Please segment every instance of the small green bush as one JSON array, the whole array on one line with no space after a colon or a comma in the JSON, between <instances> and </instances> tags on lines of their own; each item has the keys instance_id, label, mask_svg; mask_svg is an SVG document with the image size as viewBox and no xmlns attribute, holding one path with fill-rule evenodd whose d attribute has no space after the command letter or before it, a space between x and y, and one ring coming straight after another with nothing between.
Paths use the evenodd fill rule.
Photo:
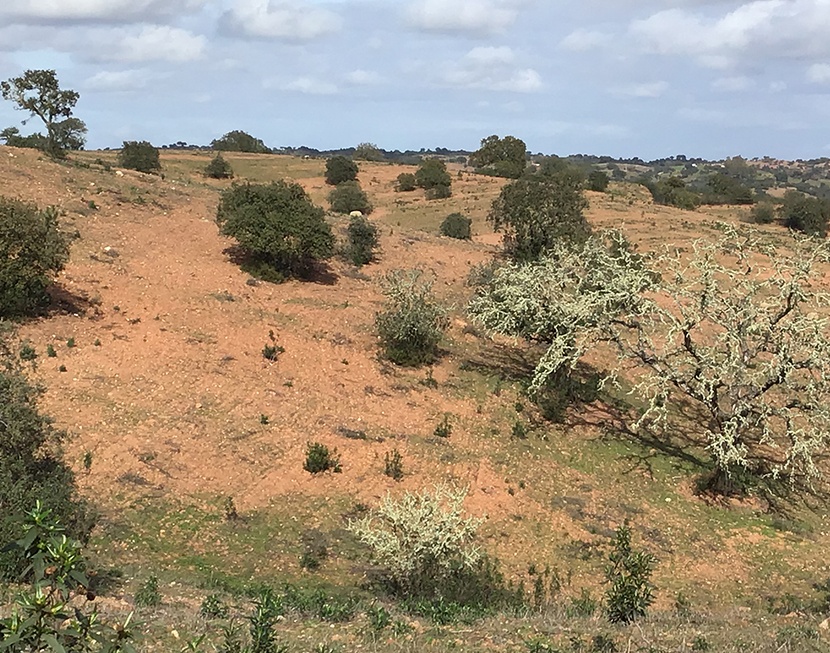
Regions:
<instances>
[{"instance_id":1,"label":"small green bush","mask_svg":"<svg viewBox=\"0 0 830 653\"><path fill-rule=\"evenodd\" d=\"M146 173L152 173L161 170L159 150L150 143L146 141L124 141L117 160L120 167Z\"/></svg>"},{"instance_id":2,"label":"small green bush","mask_svg":"<svg viewBox=\"0 0 830 653\"><path fill-rule=\"evenodd\" d=\"M446 217L440 226L440 233L445 236L457 239L464 239L469 240L471 237L471 226L472 220L460 213L452 213Z\"/></svg>"},{"instance_id":3,"label":"small green bush","mask_svg":"<svg viewBox=\"0 0 830 653\"><path fill-rule=\"evenodd\" d=\"M315 206L301 185L291 182L280 181L269 184L236 184L222 193L216 219L222 233L235 238L248 257L242 265L251 274L267 280L280 281L290 274L303 275L309 270L313 261L331 257L334 252L334 236L321 208Z\"/></svg>"},{"instance_id":4,"label":"small green bush","mask_svg":"<svg viewBox=\"0 0 830 653\"><path fill-rule=\"evenodd\" d=\"M358 172L358 166L354 161L344 156L338 156L330 157L326 162L326 168L325 175L326 183L335 186L347 181L352 181L356 180Z\"/></svg>"},{"instance_id":5,"label":"small green bush","mask_svg":"<svg viewBox=\"0 0 830 653\"><path fill-rule=\"evenodd\" d=\"M374 260L375 252L379 244L378 229L363 216L354 216L350 220L347 232L348 239L347 256L352 263L357 266L361 266L369 263Z\"/></svg>"},{"instance_id":6,"label":"small green bush","mask_svg":"<svg viewBox=\"0 0 830 653\"><path fill-rule=\"evenodd\" d=\"M63 269L68 260L70 239L59 227L57 210L51 208L41 211L33 204L0 196L0 317L16 317L32 313L49 303L49 299L46 290L56 274Z\"/></svg>"},{"instance_id":7,"label":"small green bush","mask_svg":"<svg viewBox=\"0 0 830 653\"><path fill-rule=\"evenodd\" d=\"M650 580L656 560L651 554L640 551L634 551L631 546L631 531L627 523L618 528L616 532L613 551L610 555L610 563L605 573L609 587L606 593L609 620L615 623L628 623L645 616L648 608L654 602L654 587Z\"/></svg>"},{"instance_id":8,"label":"small green bush","mask_svg":"<svg viewBox=\"0 0 830 653\"><path fill-rule=\"evenodd\" d=\"M402 458L400 453L396 448L390 452L386 452L385 457L385 463L384 474L396 481L401 481L404 475L403 469Z\"/></svg>"},{"instance_id":9,"label":"small green bush","mask_svg":"<svg viewBox=\"0 0 830 653\"><path fill-rule=\"evenodd\" d=\"M224 619L228 618L230 612L228 607L222 600L218 594L211 594L204 599L200 607L200 615L205 619Z\"/></svg>"},{"instance_id":10,"label":"small green bush","mask_svg":"<svg viewBox=\"0 0 830 653\"><path fill-rule=\"evenodd\" d=\"M402 173L397 176L396 190L399 192L408 192L416 190L417 184L416 176L412 173Z\"/></svg>"},{"instance_id":11,"label":"small green bush","mask_svg":"<svg viewBox=\"0 0 830 653\"><path fill-rule=\"evenodd\" d=\"M361 188L357 181L344 181L336 186L330 193L328 198L331 206L331 210L336 213L348 214L354 211L360 211L364 214L370 214L373 209L367 195Z\"/></svg>"},{"instance_id":12,"label":"small green bush","mask_svg":"<svg viewBox=\"0 0 830 653\"><path fill-rule=\"evenodd\" d=\"M442 186L451 187L452 180L447 170L445 162L439 159L432 158L423 160L415 173L417 186L426 190Z\"/></svg>"},{"instance_id":13,"label":"small green bush","mask_svg":"<svg viewBox=\"0 0 830 653\"><path fill-rule=\"evenodd\" d=\"M48 343L47 348L47 356L51 358L57 357L57 353L53 345Z\"/></svg>"},{"instance_id":14,"label":"small green bush","mask_svg":"<svg viewBox=\"0 0 830 653\"><path fill-rule=\"evenodd\" d=\"M452 197L452 190L450 185L437 185L426 189L425 194L426 200L446 199Z\"/></svg>"},{"instance_id":15,"label":"small green bush","mask_svg":"<svg viewBox=\"0 0 830 653\"><path fill-rule=\"evenodd\" d=\"M417 270L395 270L385 276L382 283L386 301L384 310L376 315L376 325L385 357L395 363L406 366L417 366L433 362L438 356L438 345L448 325L448 321L445 309L436 302L431 293L432 283L422 280L422 273Z\"/></svg>"},{"instance_id":16,"label":"small green bush","mask_svg":"<svg viewBox=\"0 0 830 653\"><path fill-rule=\"evenodd\" d=\"M304 470L312 474L316 474L331 470L336 473L340 473L342 469L339 456L336 449L330 450L327 446L317 442L307 443L306 456L304 464Z\"/></svg>"},{"instance_id":17,"label":"small green bush","mask_svg":"<svg viewBox=\"0 0 830 653\"><path fill-rule=\"evenodd\" d=\"M28 342L24 342L21 346L19 353L19 358L24 361L30 362L36 360L38 355L34 347Z\"/></svg>"},{"instance_id":18,"label":"small green bush","mask_svg":"<svg viewBox=\"0 0 830 653\"><path fill-rule=\"evenodd\" d=\"M266 344L263 348L262 352L262 356L267 360L273 362L278 361L279 355L285 352L285 349L281 346L273 344Z\"/></svg>"},{"instance_id":19,"label":"small green bush","mask_svg":"<svg viewBox=\"0 0 830 653\"><path fill-rule=\"evenodd\" d=\"M609 177L604 171L594 170L588 175L587 186L589 190L597 192L606 192L609 184Z\"/></svg>"},{"instance_id":20,"label":"small green bush","mask_svg":"<svg viewBox=\"0 0 830 653\"><path fill-rule=\"evenodd\" d=\"M753 206L750 212L750 221L756 224L769 224L774 222L776 215L774 206L768 202L762 202Z\"/></svg>"},{"instance_id":21,"label":"small green bush","mask_svg":"<svg viewBox=\"0 0 830 653\"><path fill-rule=\"evenodd\" d=\"M162 600L159 588L159 579L154 575L150 575L142 584L136 592L134 599L135 605L141 607L154 607L161 604Z\"/></svg>"},{"instance_id":22,"label":"small green bush","mask_svg":"<svg viewBox=\"0 0 830 653\"><path fill-rule=\"evenodd\" d=\"M452 432L452 425L450 422L450 418L449 414L445 414L442 419L439 423L435 428L433 433L437 437L445 438L449 438Z\"/></svg>"},{"instance_id":23,"label":"small green bush","mask_svg":"<svg viewBox=\"0 0 830 653\"><path fill-rule=\"evenodd\" d=\"M204 171L205 176L215 179L226 179L233 178L234 175L233 170L229 162L225 160L221 153L217 153L207 166Z\"/></svg>"}]
</instances>

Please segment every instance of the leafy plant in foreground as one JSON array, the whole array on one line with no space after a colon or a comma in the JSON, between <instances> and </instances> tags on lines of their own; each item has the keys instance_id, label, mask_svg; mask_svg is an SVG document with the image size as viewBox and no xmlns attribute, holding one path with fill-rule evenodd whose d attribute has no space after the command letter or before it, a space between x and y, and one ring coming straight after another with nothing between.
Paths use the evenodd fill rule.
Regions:
<instances>
[{"instance_id":1,"label":"leafy plant in foreground","mask_svg":"<svg viewBox=\"0 0 830 653\"><path fill-rule=\"evenodd\" d=\"M631 531L629 525L625 524L616 529L614 549L610 556L610 562L605 571L606 579L609 585L606 595L609 620L616 623L628 623L645 616L648 608L654 602L654 586L651 581L655 560L654 556L646 552L633 550L631 544Z\"/></svg>"}]
</instances>

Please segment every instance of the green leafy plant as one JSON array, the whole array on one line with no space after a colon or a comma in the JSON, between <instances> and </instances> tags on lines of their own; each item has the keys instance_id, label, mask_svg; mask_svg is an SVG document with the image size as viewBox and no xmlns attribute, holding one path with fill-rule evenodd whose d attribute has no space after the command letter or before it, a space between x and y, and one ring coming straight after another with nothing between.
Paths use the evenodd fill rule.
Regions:
<instances>
[{"instance_id":1,"label":"green leafy plant","mask_svg":"<svg viewBox=\"0 0 830 653\"><path fill-rule=\"evenodd\" d=\"M344 182L356 180L358 172L358 167L356 163L350 159L340 155L329 158L326 162L325 178L327 184L336 186Z\"/></svg>"},{"instance_id":2,"label":"green leafy plant","mask_svg":"<svg viewBox=\"0 0 830 653\"><path fill-rule=\"evenodd\" d=\"M470 165L475 167L477 173L510 178L519 178L525 170L527 154L526 144L520 139L513 136L507 136L501 138L495 134L482 140L480 149L470 156Z\"/></svg>"},{"instance_id":3,"label":"green leafy plant","mask_svg":"<svg viewBox=\"0 0 830 653\"><path fill-rule=\"evenodd\" d=\"M52 358L57 357L57 353L53 345L52 344L48 344L46 350L48 358Z\"/></svg>"},{"instance_id":4,"label":"green leafy plant","mask_svg":"<svg viewBox=\"0 0 830 653\"><path fill-rule=\"evenodd\" d=\"M218 152L205 168L204 172L205 176L215 179L228 179L233 178L234 174L232 167L228 161Z\"/></svg>"},{"instance_id":5,"label":"green leafy plant","mask_svg":"<svg viewBox=\"0 0 830 653\"><path fill-rule=\"evenodd\" d=\"M267 154L271 151L264 143L264 142L241 130L233 130L216 139L211 142L211 148L220 151L226 151L243 152L261 154Z\"/></svg>"},{"instance_id":6,"label":"green leafy plant","mask_svg":"<svg viewBox=\"0 0 830 653\"><path fill-rule=\"evenodd\" d=\"M425 196L427 200L446 199L452 197L452 190L450 185L437 185L426 189Z\"/></svg>"},{"instance_id":7,"label":"green leafy plant","mask_svg":"<svg viewBox=\"0 0 830 653\"><path fill-rule=\"evenodd\" d=\"M31 586L20 593L14 602L10 616L0 619L0 648L11 653L27 653L33 651L74 651L81 653L104 651L111 653L135 653L131 643L133 636L130 626L132 614L120 625L114 627L105 622L94 607L91 611L87 607L95 598L86 575L81 543L71 538L52 512L37 500L33 509L24 515L24 536L8 547L16 551L19 558L26 561L24 577L31 579Z\"/></svg>"},{"instance_id":8,"label":"green leafy plant","mask_svg":"<svg viewBox=\"0 0 830 653\"><path fill-rule=\"evenodd\" d=\"M228 618L230 612L228 607L222 600L218 594L210 594L202 602L200 608L200 615L206 619L224 619Z\"/></svg>"},{"instance_id":9,"label":"green leafy plant","mask_svg":"<svg viewBox=\"0 0 830 653\"><path fill-rule=\"evenodd\" d=\"M610 181L608 175L604 171L594 170L588 175L587 186L589 190L597 192L606 192Z\"/></svg>"},{"instance_id":10,"label":"green leafy plant","mask_svg":"<svg viewBox=\"0 0 830 653\"><path fill-rule=\"evenodd\" d=\"M441 235L457 239L468 240L471 238L471 228L472 220L460 213L452 213L446 217L439 227Z\"/></svg>"},{"instance_id":11,"label":"green leafy plant","mask_svg":"<svg viewBox=\"0 0 830 653\"><path fill-rule=\"evenodd\" d=\"M375 251L379 245L378 228L362 216L352 216L350 220L347 233L348 238L347 253L348 259L357 266L361 266L369 263L374 259Z\"/></svg>"},{"instance_id":12,"label":"green leafy plant","mask_svg":"<svg viewBox=\"0 0 830 653\"><path fill-rule=\"evenodd\" d=\"M159 579L154 575L150 575L141 585L136 592L134 598L136 606L143 607L155 607L161 604L162 600L161 594L159 588Z\"/></svg>"},{"instance_id":13,"label":"green leafy plant","mask_svg":"<svg viewBox=\"0 0 830 653\"><path fill-rule=\"evenodd\" d=\"M415 173L415 177L417 186L426 190L438 187L445 187L450 188L452 183L452 179L447 170L446 164L442 160L434 158L430 158L422 161Z\"/></svg>"},{"instance_id":14,"label":"green leafy plant","mask_svg":"<svg viewBox=\"0 0 830 653\"><path fill-rule=\"evenodd\" d=\"M262 357L269 361L273 362L277 361L280 355L285 352L285 349L281 346L273 344L267 344L263 348L262 353Z\"/></svg>"},{"instance_id":15,"label":"green leafy plant","mask_svg":"<svg viewBox=\"0 0 830 653\"><path fill-rule=\"evenodd\" d=\"M118 165L124 168L146 173L153 173L161 170L159 150L150 143L146 141L124 141L121 149L118 155Z\"/></svg>"},{"instance_id":16,"label":"green leafy plant","mask_svg":"<svg viewBox=\"0 0 830 653\"><path fill-rule=\"evenodd\" d=\"M448 325L448 321L445 309L436 302L431 294L432 282L422 280L422 273L417 270L396 270L387 274L382 281L383 290L386 297L385 309L377 314L375 322L385 357L397 364L407 366L416 366L432 363L438 356L438 345Z\"/></svg>"},{"instance_id":17,"label":"green leafy plant","mask_svg":"<svg viewBox=\"0 0 830 653\"><path fill-rule=\"evenodd\" d=\"M41 211L34 204L0 197L0 317L15 317L29 314L49 303L49 299L46 290L56 275L63 269L69 258L70 238L60 229L57 209L51 208Z\"/></svg>"},{"instance_id":18,"label":"green leafy plant","mask_svg":"<svg viewBox=\"0 0 830 653\"><path fill-rule=\"evenodd\" d=\"M36 360L38 355L34 347L28 342L24 342L21 346L19 353L19 358L23 361L31 362Z\"/></svg>"},{"instance_id":19,"label":"green leafy plant","mask_svg":"<svg viewBox=\"0 0 830 653\"><path fill-rule=\"evenodd\" d=\"M324 444L317 442L309 442L307 445L305 462L303 466L304 470L312 474L318 474L330 470L336 473L340 473L342 469L339 456L336 449L331 450Z\"/></svg>"},{"instance_id":20,"label":"green leafy plant","mask_svg":"<svg viewBox=\"0 0 830 653\"><path fill-rule=\"evenodd\" d=\"M606 592L606 597L609 620L615 623L628 623L645 616L648 609L654 600L654 586L651 581L655 560L654 556L646 552L633 550L631 544L631 530L627 523L618 528L615 535L614 548L609 557L610 563L604 572L609 586Z\"/></svg>"},{"instance_id":21,"label":"green leafy plant","mask_svg":"<svg viewBox=\"0 0 830 653\"><path fill-rule=\"evenodd\" d=\"M401 481L404 475L402 457L400 453L396 448L390 452L386 452L384 462L384 474L396 481Z\"/></svg>"},{"instance_id":22,"label":"green leafy plant","mask_svg":"<svg viewBox=\"0 0 830 653\"><path fill-rule=\"evenodd\" d=\"M73 348L76 346L76 342L74 337L70 337L67 341L66 344L67 348Z\"/></svg>"},{"instance_id":23,"label":"green leafy plant","mask_svg":"<svg viewBox=\"0 0 830 653\"><path fill-rule=\"evenodd\" d=\"M292 182L279 181L269 184L236 184L222 193L216 219L223 234L235 238L247 256L243 261L243 268L250 273L276 281L286 275L307 273L314 261L331 257L334 251L334 238L330 226L325 222L323 210L312 203L302 186Z\"/></svg>"},{"instance_id":24,"label":"green leafy plant","mask_svg":"<svg viewBox=\"0 0 830 653\"><path fill-rule=\"evenodd\" d=\"M348 214L354 211L358 211L367 215L371 213L373 209L367 195L362 189L356 180L340 182L329 194L328 198L330 203L331 209L334 213Z\"/></svg>"}]
</instances>

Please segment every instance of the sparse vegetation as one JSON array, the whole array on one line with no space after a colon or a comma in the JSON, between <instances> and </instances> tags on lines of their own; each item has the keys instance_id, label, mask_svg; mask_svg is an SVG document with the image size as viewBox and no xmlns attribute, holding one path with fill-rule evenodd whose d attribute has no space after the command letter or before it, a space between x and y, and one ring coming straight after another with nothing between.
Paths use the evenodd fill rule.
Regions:
<instances>
[{"instance_id":1,"label":"sparse vegetation","mask_svg":"<svg viewBox=\"0 0 830 653\"><path fill-rule=\"evenodd\" d=\"M642 551L633 551L631 543L631 530L627 523L618 528L615 534L614 549L610 556L610 563L606 569L606 580L609 586L606 593L607 606L609 620L616 623L627 623L645 617L648 609L654 601L654 587L651 581L655 560L652 555Z\"/></svg>"},{"instance_id":2,"label":"sparse vegetation","mask_svg":"<svg viewBox=\"0 0 830 653\"><path fill-rule=\"evenodd\" d=\"M266 146L262 140L258 139L243 131L235 130L227 133L223 136L211 142L211 148L218 151L226 151L265 154L269 153L270 149Z\"/></svg>"},{"instance_id":3,"label":"sparse vegetation","mask_svg":"<svg viewBox=\"0 0 830 653\"><path fill-rule=\"evenodd\" d=\"M159 588L159 581L157 577L151 574L143 582L135 593L134 601L137 607L155 607L160 605L162 601L161 594Z\"/></svg>"},{"instance_id":4,"label":"sparse vegetation","mask_svg":"<svg viewBox=\"0 0 830 653\"><path fill-rule=\"evenodd\" d=\"M311 442L307 445L305 462L303 466L304 470L312 474L317 474L328 471L340 473L342 469L339 456L336 449L330 450L327 446L317 442Z\"/></svg>"},{"instance_id":5,"label":"sparse vegetation","mask_svg":"<svg viewBox=\"0 0 830 653\"><path fill-rule=\"evenodd\" d=\"M512 136L501 138L496 135L493 135L481 140L481 148L470 156L470 165L476 167L476 172L496 176L516 179L521 177L526 167L527 151L526 144L522 140Z\"/></svg>"},{"instance_id":6,"label":"sparse vegetation","mask_svg":"<svg viewBox=\"0 0 830 653\"><path fill-rule=\"evenodd\" d=\"M384 474L396 481L401 481L404 475L402 457L400 453L396 448L390 452L386 452L384 462Z\"/></svg>"},{"instance_id":7,"label":"sparse vegetation","mask_svg":"<svg viewBox=\"0 0 830 653\"><path fill-rule=\"evenodd\" d=\"M414 174L417 186L426 190L430 190L442 187L449 189L452 183L452 179L447 170L446 164L442 160L434 158L424 159Z\"/></svg>"}]
</instances>

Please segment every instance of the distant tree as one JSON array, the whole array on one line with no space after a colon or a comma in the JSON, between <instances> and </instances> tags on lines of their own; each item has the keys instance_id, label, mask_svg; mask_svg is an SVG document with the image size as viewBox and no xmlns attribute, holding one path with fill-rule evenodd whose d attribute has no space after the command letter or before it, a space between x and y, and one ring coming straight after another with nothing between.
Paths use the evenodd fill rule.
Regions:
<instances>
[{"instance_id":1,"label":"distant tree","mask_svg":"<svg viewBox=\"0 0 830 653\"><path fill-rule=\"evenodd\" d=\"M445 236L457 239L468 240L471 238L471 226L472 220L460 213L455 213L448 215L440 225L440 233Z\"/></svg>"},{"instance_id":2,"label":"distant tree","mask_svg":"<svg viewBox=\"0 0 830 653\"><path fill-rule=\"evenodd\" d=\"M723 173L716 173L710 176L707 182L708 192L703 199L704 202L710 204L738 204L745 205L754 203L753 191L738 179Z\"/></svg>"},{"instance_id":3,"label":"distant tree","mask_svg":"<svg viewBox=\"0 0 830 653\"><path fill-rule=\"evenodd\" d=\"M770 202L759 202L753 206L750 212L751 221L757 224L768 224L774 222L775 218L775 208Z\"/></svg>"},{"instance_id":4,"label":"distant tree","mask_svg":"<svg viewBox=\"0 0 830 653\"><path fill-rule=\"evenodd\" d=\"M417 181L415 175L411 173L402 173L398 175L396 183L396 190L399 192L408 192L416 190L417 186Z\"/></svg>"},{"instance_id":5,"label":"distant tree","mask_svg":"<svg viewBox=\"0 0 830 653\"><path fill-rule=\"evenodd\" d=\"M38 117L45 125L47 132L42 150L53 156L62 157L67 149L79 149L83 147L86 128L83 122L76 118L69 119L80 96L77 92L70 90L61 90L55 70L26 70L22 76L0 82L0 93L4 99L11 101L15 104L17 109L29 112L31 117Z\"/></svg>"},{"instance_id":6,"label":"distant tree","mask_svg":"<svg viewBox=\"0 0 830 653\"><path fill-rule=\"evenodd\" d=\"M609 184L609 177L604 171L594 170L588 175L588 189L597 192L605 192Z\"/></svg>"},{"instance_id":7,"label":"distant tree","mask_svg":"<svg viewBox=\"0 0 830 653\"><path fill-rule=\"evenodd\" d=\"M502 177L519 178L525 170L527 154L526 144L521 140L512 136L501 138L495 134L482 140L480 148L470 156L470 164L477 168L479 172Z\"/></svg>"},{"instance_id":8,"label":"distant tree","mask_svg":"<svg viewBox=\"0 0 830 653\"><path fill-rule=\"evenodd\" d=\"M372 143L360 143L355 149L353 157L356 160L361 160L373 162L380 162L385 160L385 156L378 147L378 146Z\"/></svg>"},{"instance_id":9,"label":"distant tree","mask_svg":"<svg viewBox=\"0 0 830 653\"><path fill-rule=\"evenodd\" d=\"M354 161L344 156L338 155L328 159L326 162L326 169L325 176L326 182L330 185L335 185L348 181L355 181L358 173L358 166Z\"/></svg>"},{"instance_id":10,"label":"distant tree","mask_svg":"<svg viewBox=\"0 0 830 653\"><path fill-rule=\"evenodd\" d=\"M25 136L21 136L20 131L17 127L9 127L0 131L0 139L7 145L12 147L29 148L45 150L47 145L45 137L40 132Z\"/></svg>"},{"instance_id":11,"label":"distant tree","mask_svg":"<svg viewBox=\"0 0 830 653\"><path fill-rule=\"evenodd\" d=\"M428 200L445 199L452 196L452 189L450 185L437 185L425 190L425 198Z\"/></svg>"},{"instance_id":12,"label":"distant tree","mask_svg":"<svg viewBox=\"0 0 830 653\"><path fill-rule=\"evenodd\" d=\"M506 253L516 261L529 261L537 259L559 242L582 243L591 232L583 213L588 205L583 193L580 180L566 171L558 174L517 180L505 186L493 203L488 218L496 231L504 230L504 245Z\"/></svg>"},{"instance_id":13,"label":"distant tree","mask_svg":"<svg viewBox=\"0 0 830 653\"><path fill-rule=\"evenodd\" d=\"M212 149L222 151L230 151L252 153L270 153L271 150L266 146L262 140L258 139L243 131L235 130L227 133L222 137L211 142Z\"/></svg>"},{"instance_id":14,"label":"distant tree","mask_svg":"<svg viewBox=\"0 0 830 653\"><path fill-rule=\"evenodd\" d=\"M124 168L146 173L152 173L161 170L159 150L150 143L146 141L124 141L121 149L118 155L118 165Z\"/></svg>"},{"instance_id":15,"label":"distant tree","mask_svg":"<svg viewBox=\"0 0 830 653\"><path fill-rule=\"evenodd\" d=\"M354 211L359 211L364 214L368 214L372 212L373 208L365 192L361 189L360 184L356 181L344 181L336 186L329 194L329 201L331 205L331 210L336 213L348 214Z\"/></svg>"},{"instance_id":16,"label":"distant tree","mask_svg":"<svg viewBox=\"0 0 830 653\"><path fill-rule=\"evenodd\" d=\"M429 158L422 161L415 174L416 182L419 187L427 190L435 187L442 186L451 187L452 180L447 170L446 164L442 160L434 158Z\"/></svg>"},{"instance_id":17,"label":"distant tree","mask_svg":"<svg viewBox=\"0 0 830 653\"><path fill-rule=\"evenodd\" d=\"M651 181L642 181L643 185L651 192L653 199L656 204L668 205L687 210L695 210L700 204L700 196L686 187L685 181L681 177L672 176L655 182Z\"/></svg>"},{"instance_id":18,"label":"distant tree","mask_svg":"<svg viewBox=\"0 0 830 653\"><path fill-rule=\"evenodd\" d=\"M828 228L828 220L830 220L830 202L805 195L797 191L790 190L785 193L780 211L783 222L789 228L813 236L826 237Z\"/></svg>"},{"instance_id":19,"label":"distant tree","mask_svg":"<svg viewBox=\"0 0 830 653\"><path fill-rule=\"evenodd\" d=\"M292 182L279 181L268 184L237 184L222 193L216 219L223 234L235 238L250 257L246 267L251 273L277 282L287 274L304 274L315 260L330 258L334 252L334 238L331 228L325 220L323 209L314 205L302 186Z\"/></svg>"},{"instance_id":20,"label":"distant tree","mask_svg":"<svg viewBox=\"0 0 830 653\"><path fill-rule=\"evenodd\" d=\"M69 258L70 239L59 227L57 210L51 208L41 211L33 204L0 196L0 317L14 317L30 313L49 302L46 290L57 274L63 269Z\"/></svg>"},{"instance_id":21,"label":"distant tree","mask_svg":"<svg viewBox=\"0 0 830 653\"><path fill-rule=\"evenodd\" d=\"M221 153L217 153L206 167L205 170L205 176L216 179L223 179L232 178L234 175L233 170L229 162L222 157Z\"/></svg>"}]
</instances>

